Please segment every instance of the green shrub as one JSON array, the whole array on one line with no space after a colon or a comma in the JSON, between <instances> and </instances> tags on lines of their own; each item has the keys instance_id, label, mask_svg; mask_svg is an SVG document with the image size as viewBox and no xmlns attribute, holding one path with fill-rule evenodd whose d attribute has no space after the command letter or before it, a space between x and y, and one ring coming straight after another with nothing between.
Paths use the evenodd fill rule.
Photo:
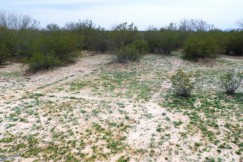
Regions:
<instances>
[{"instance_id":1,"label":"green shrub","mask_svg":"<svg viewBox=\"0 0 243 162\"><path fill-rule=\"evenodd\" d=\"M0 26L0 44L6 44L4 45L8 48L10 55L11 53L11 57L18 55L19 51L18 46L19 39L18 38L17 31L11 30L5 28L1 28Z\"/></svg>"},{"instance_id":2,"label":"green shrub","mask_svg":"<svg viewBox=\"0 0 243 162\"><path fill-rule=\"evenodd\" d=\"M140 53L145 53L148 49L148 43L144 40L140 39L138 40L134 40L136 41L132 42L131 46L132 46Z\"/></svg>"},{"instance_id":3,"label":"green shrub","mask_svg":"<svg viewBox=\"0 0 243 162\"><path fill-rule=\"evenodd\" d=\"M75 52L79 49L83 47L81 47L82 41L82 37L80 37L74 33L70 32L62 31L55 31L51 32L43 33L39 34L38 38L36 38L35 42L33 45L34 51L37 52L45 54L47 53L51 53L57 58L61 61L62 64L73 62L77 59L78 55L78 52Z\"/></svg>"},{"instance_id":4,"label":"green shrub","mask_svg":"<svg viewBox=\"0 0 243 162\"><path fill-rule=\"evenodd\" d=\"M147 31L146 31L144 35L144 39L148 42L148 47L150 52L155 53L164 53L168 54L172 51L178 48L180 44L181 39L182 39L177 31L171 31L167 30L159 31L156 29L151 29Z\"/></svg>"},{"instance_id":5,"label":"green shrub","mask_svg":"<svg viewBox=\"0 0 243 162\"><path fill-rule=\"evenodd\" d=\"M60 31L42 31L38 33L32 35L36 36L35 39L29 39L31 38L28 39L33 41L28 41L26 40L21 43L20 43L22 51L26 51L27 57L28 55L26 63L29 64L29 70L32 71L37 71L45 69L50 69L57 66L62 65L64 65L68 63L75 62L79 55L78 49L82 49L82 44L83 38L73 32L67 31L62 31L58 30ZM28 34L29 35L32 33Z\"/></svg>"},{"instance_id":6,"label":"green shrub","mask_svg":"<svg viewBox=\"0 0 243 162\"><path fill-rule=\"evenodd\" d=\"M77 57L77 56L75 52L76 51L79 49L79 46L82 40L82 38L78 37L79 36L71 32L66 32L64 31L60 32L56 31L58 32L53 32L47 36L47 38L46 42L43 42L43 44L47 43L46 44L48 52L49 52L53 51L56 57L63 63L67 63L75 61L75 60Z\"/></svg>"},{"instance_id":7,"label":"green shrub","mask_svg":"<svg viewBox=\"0 0 243 162\"><path fill-rule=\"evenodd\" d=\"M53 24L48 24L46 27L47 30L52 31L58 31L62 29L56 24L51 23Z\"/></svg>"},{"instance_id":8,"label":"green shrub","mask_svg":"<svg viewBox=\"0 0 243 162\"><path fill-rule=\"evenodd\" d=\"M141 54L132 46L127 46L123 48L122 48L118 51L117 58L120 63L127 63L129 61L137 61L141 56Z\"/></svg>"},{"instance_id":9,"label":"green shrub","mask_svg":"<svg viewBox=\"0 0 243 162\"><path fill-rule=\"evenodd\" d=\"M16 46L17 46L18 51L18 55L17 56L21 57L30 58L33 54L34 53L38 51L37 44L36 44L39 37L40 37L40 33L38 31L30 30L20 30L22 31L18 31L17 38L18 36L18 41Z\"/></svg>"},{"instance_id":10,"label":"green shrub","mask_svg":"<svg viewBox=\"0 0 243 162\"><path fill-rule=\"evenodd\" d=\"M226 94L227 94L231 95L235 93L236 90L240 87L241 83L243 80L243 72L240 72L234 69L229 69L231 70L226 70L220 78L220 86L225 89Z\"/></svg>"},{"instance_id":11,"label":"green shrub","mask_svg":"<svg viewBox=\"0 0 243 162\"><path fill-rule=\"evenodd\" d=\"M111 46L111 42L107 32L103 30L99 29L98 31L97 29L95 36L92 36L94 37L90 40L91 44L89 48L91 50L98 51L102 53L103 53L112 48Z\"/></svg>"},{"instance_id":12,"label":"green shrub","mask_svg":"<svg viewBox=\"0 0 243 162\"><path fill-rule=\"evenodd\" d=\"M192 80L191 75L186 73L181 69L180 69L178 70L177 70L176 74L172 76L171 81L172 83L172 87L175 92L175 94L181 96L186 97L190 97L193 89L194 87L195 82Z\"/></svg>"},{"instance_id":13,"label":"green shrub","mask_svg":"<svg viewBox=\"0 0 243 162\"><path fill-rule=\"evenodd\" d=\"M243 32L238 32L239 31L235 32L231 32L229 36L228 41L226 45L226 48L227 54L232 54L237 55L241 56L239 55L243 56Z\"/></svg>"},{"instance_id":14,"label":"green shrub","mask_svg":"<svg viewBox=\"0 0 243 162\"><path fill-rule=\"evenodd\" d=\"M216 29L211 31L208 33L211 37L212 36L216 43L218 48L218 51L221 53L225 53L226 51L226 49L230 33L223 32L222 30Z\"/></svg>"},{"instance_id":15,"label":"green shrub","mask_svg":"<svg viewBox=\"0 0 243 162\"><path fill-rule=\"evenodd\" d=\"M5 44L0 44L0 65L4 63L9 57L10 56L9 51L9 50L6 46Z\"/></svg>"},{"instance_id":16,"label":"green shrub","mask_svg":"<svg viewBox=\"0 0 243 162\"><path fill-rule=\"evenodd\" d=\"M136 26L133 25L135 24L122 23L114 28L113 30L110 34L111 39L114 44L115 48L118 49L122 48L130 44L134 41L138 39L140 39L141 36Z\"/></svg>"},{"instance_id":17,"label":"green shrub","mask_svg":"<svg viewBox=\"0 0 243 162\"><path fill-rule=\"evenodd\" d=\"M163 53L170 54L172 50L176 50L178 48L179 42L179 36L176 31L163 31L157 34L159 34L158 46L159 52Z\"/></svg>"},{"instance_id":18,"label":"green shrub","mask_svg":"<svg viewBox=\"0 0 243 162\"><path fill-rule=\"evenodd\" d=\"M26 62L29 66L29 71L33 72L41 70L47 70L55 67L60 65L61 63L61 61L53 54L55 53L50 52L45 54L37 52L38 53L34 53L32 57Z\"/></svg>"},{"instance_id":19,"label":"green shrub","mask_svg":"<svg viewBox=\"0 0 243 162\"><path fill-rule=\"evenodd\" d=\"M158 33L159 31L155 28L151 28L144 33L144 38L147 43L148 43L148 48L149 52L154 53L158 51L158 43L160 35L159 37Z\"/></svg>"},{"instance_id":20,"label":"green shrub","mask_svg":"<svg viewBox=\"0 0 243 162\"><path fill-rule=\"evenodd\" d=\"M217 51L217 45L214 39L209 35L205 33L200 33L202 34L196 34L192 36L187 39L184 45L183 53L183 57L187 59L191 59L206 58L211 58L216 57Z\"/></svg>"},{"instance_id":21,"label":"green shrub","mask_svg":"<svg viewBox=\"0 0 243 162\"><path fill-rule=\"evenodd\" d=\"M79 22L73 22L66 24L66 25L65 29L69 31L74 33L79 36L82 36L83 41L82 42L83 49L88 50L93 50L95 44L96 44L95 40L97 39L97 35L101 30L100 28L96 28L96 26L93 21L86 19L88 20L82 20L84 21L79 20Z\"/></svg>"}]
</instances>

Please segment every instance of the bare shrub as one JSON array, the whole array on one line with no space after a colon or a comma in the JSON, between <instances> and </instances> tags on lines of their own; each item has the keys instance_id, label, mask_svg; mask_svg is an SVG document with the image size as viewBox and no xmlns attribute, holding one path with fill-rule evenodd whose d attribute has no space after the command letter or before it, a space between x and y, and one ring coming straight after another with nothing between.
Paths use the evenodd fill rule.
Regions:
<instances>
[{"instance_id":1,"label":"bare shrub","mask_svg":"<svg viewBox=\"0 0 243 162\"><path fill-rule=\"evenodd\" d=\"M184 31L190 31L188 32L197 31L209 31L214 29L214 26L211 24L209 24L205 21L201 19L185 19L181 21L180 20L179 27L178 26L179 30Z\"/></svg>"},{"instance_id":2,"label":"bare shrub","mask_svg":"<svg viewBox=\"0 0 243 162\"><path fill-rule=\"evenodd\" d=\"M235 69L229 69L231 70L226 70L220 78L220 86L225 89L226 94L230 95L234 94L236 90L240 87L241 83L243 80L243 72L238 71Z\"/></svg>"},{"instance_id":3,"label":"bare shrub","mask_svg":"<svg viewBox=\"0 0 243 162\"><path fill-rule=\"evenodd\" d=\"M10 29L16 30L31 29L38 29L39 27L39 22L36 20L28 16L24 15L20 15L13 13L11 13L3 11L1 12L0 13L0 27L4 27Z\"/></svg>"}]
</instances>

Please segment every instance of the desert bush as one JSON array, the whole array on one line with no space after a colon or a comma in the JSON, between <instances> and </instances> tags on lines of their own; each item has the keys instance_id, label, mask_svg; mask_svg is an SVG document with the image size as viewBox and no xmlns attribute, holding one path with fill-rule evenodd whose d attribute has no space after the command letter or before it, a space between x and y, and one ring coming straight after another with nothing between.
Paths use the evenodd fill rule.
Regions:
<instances>
[{"instance_id":1,"label":"desert bush","mask_svg":"<svg viewBox=\"0 0 243 162\"><path fill-rule=\"evenodd\" d=\"M61 61L53 54L55 53L50 52L46 53L46 54L38 52L34 53L30 59L25 62L29 65L29 71L34 72L41 70L47 70L55 67L60 65L61 63Z\"/></svg>"},{"instance_id":2,"label":"desert bush","mask_svg":"<svg viewBox=\"0 0 243 162\"><path fill-rule=\"evenodd\" d=\"M73 62L78 58L79 54L77 51L79 49L79 45L82 44L82 39L79 38L75 33L67 31L51 31L53 32L46 31L48 32L44 31L39 33L37 38L35 38L31 44L32 47L31 54L27 59L26 63L29 65L29 70L32 71L37 71L45 69L50 69L57 66L62 65Z\"/></svg>"},{"instance_id":3,"label":"desert bush","mask_svg":"<svg viewBox=\"0 0 243 162\"><path fill-rule=\"evenodd\" d=\"M0 14L0 26L9 29L15 30L32 29L38 29L39 27L39 22L36 20L28 16L24 15L19 15L17 14L4 11L1 11Z\"/></svg>"},{"instance_id":4,"label":"desert bush","mask_svg":"<svg viewBox=\"0 0 243 162\"><path fill-rule=\"evenodd\" d=\"M159 52L166 53L166 54L170 54L172 50L176 50L178 48L179 42L179 36L177 32L175 31L170 31L164 30L166 31L162 31L157 34L159 34L158 45Z\"/></svg>"},{"instance_id":5,"label":"desert bush","mask_svg":"<svg viewBox=\"0 0 243 162\"><path fill-rule=\"evenodd\" d=\"M130 44L134 41L141 38L141 36L135 25L134 27L134 24L123 23L115 27L114 28L112 31L110 35L111 39L114 44L115 48L118 49L122 48Z\"/></svg>"},{"instance_id":6,"label":"desert bush","mask_svg":"<svg viewBox=\"0 0 243 162\"><path fill-rule=\"evenodd\" d=\"M11 58L16 57L30 57L35 51L36 53L36 49L34 49L34 44L39 38L39 33L41 33L40 31L36 30L24 29L19 31L12 30L4 28L0 29L0 44L5 44L6 46L9 50L10 56Z\"/></svg>"},{"instance_id":7,"label":"desert bush","mask_svg":"<svg viewBox=\"0 0 243 162\"><path fill-rule=\"evenodd\" d=\"M136 61L142 56L133 46L129 45L128 46L121 48L117 53L117 58L120 63L127 63L129 61Z\"/></svg>"},{"instance_id":8,"label":"desert bush","mask_svg":"<svg viewBox=\"0 0 243 162\"><path fill-rule=\"evenodd\" d=\"M177 70L176 74L172 76L171 81L172 83L172 87L176 95L186 97L190 97L193 89L194 87L195 82L192 79L191 75L186 73L181 69L180 69L178 70Z\"/></svg>"},{"instance_id":9,"label":"desert bush","mask_svg":"<svg viewBox=\"0 0 243 162\"><path fill-rule=\"evenodd\" d=\"M48 24L46 27L47 30L52 31L58 31L62 29L56 24Z\"/></svg>"},{"instance_id":10,"label":"desert bush","mask_svg":"<svg viewBox=\"0 0 243 162\"><path fill-rule=\"evenodd\" d=\"M184 46L183 53L183 57L187 59L191 59L206 58L206 57L211 58L216 57L218 48L216 43L214 39L209 35L206 33L202 33L198 34L195 34L188 38L185 43Z\"/></svg>"},{"instance_id":11,"label":"desert bush","mask_svg":"<svg viewBox=\"0 0 243 162\"><path fill-rule=\"evenodd\" d=\"M220 84L221 88L224 88L226 93L227 94L231 95L235 93L236 90L240 87L241 83L243 80L243 72L238 71L235 69L229 69L231 70L227 70L221 75L220 80Z\"/></svg>"},{"instance_id":12,"label":"desert bush","mask_svg":"<svg viewBox=\"0 0 243 162\"><path fill-rule=\"evenodd\" d=\"M149 52L154 53L158 51L158 47L159 37L160 37L158 33L160 32L155 28L151 27L146 31L145 30L144 37L145 40L148 44L148 48Z\"/></svg>"},{"instance_id":13,"label":"desert bush","mask_svg":"<svg viewBox=\"0 0 243 162\"><path fill-rule=\"evenodd\" d=\"M218 51L221 53L226 53L227 51L227 45L230 34L230 33L223 32L222 30L217 29L210 31L208 34L214 39L216 44L218 48Z\"/></svg>"},{"instance_id":14,"label":"desert bush","mask_svg":"<svg viewBox=\"0 0 243 162\"><path fill-rule=\"evenodd\" d=\"M96 27L96 26L93 21L89 20L82 20L84 21L79 20L78 22L73 22L66 24L66 27L64 29L75 33L83 38L82 44L83 48L83 49L88 50L94 50L94 46L95 46L97 42L96 41L99 36L98 35L102 29L100 27Z\"/></svg>"},{"instance_id":15,"label":"desert bush","mask_svg":"<svg viewBox=\"0 0 243 162\"><path fill-rule=\"evenodd\" d=\"M6 46L5 44L0 44L0 65L4 63L9 57L10 56L9 51L9 50Z\"/></svg>"},{"instance_id":16,"label":"desert bush","mask_svg":"<svg viewBox=\"0 0 243 162\"><path fill-rule=\"evenodd\" d=\"M78 56L76 52L74 52L81 48L82 48L82 37L80 37L74 33L70 32L62 31L54 31L56 32L46 33L42 34L39 41L38 41L37 45L41 53L50 53L50 52L54 53L55 57L57 57L61 62L65 64L65 63L74 62Z\"/></svg>"},{"instance_id":17,"label":"desert bush","mask_svg":"<svg viewBox=\"0 0 243 162\"><path fill-rule=\"evenodd\" d=\"M111 48L111 43L110 39L109 34L105 29L98 26L98 27L90 20L83 20L85 21L81 21L74 23L68 23L64 29L76 33L76 35L80 35L78 36L83 38L82 44L83 48L83 49L87 50L98 51L102 53L103 53Z\"/></svg>"},{"instance_id":18,"label":"desert bush","mask_svg":"<svg viewBox=\"0 0 243 162\"><path fill-rule=\"evenodd\" d=\"M149 51L153 53L164 53L168 54L171 53L172 50L176 50L179 46L182 39L182 37L180 38L179 32L175 31L171 31L166 29L161 29L161 31L158 31L158 30L154 28L150 28L149 30L145 32L144 37L148 44Z\"/></svg>"},{"instance_id":19,"label":"desert bush","mask_svg":"<svg viewBox=\"0 0 243 162\"><path fill-rule=\"evenodd\" d=\"M79 47L82 40L82 38L80 38L76 35L72 33L66 32L60 32L62 33L57 33L57 35L54 35L53 40L56 42L52 42L54 46L51 50L54 50L55 54L63 63L74 62L77 58L78 57L75 52L75 51L79 49L81 47Z\"/></svg>"},{"instance_id":20,"label":"desert bush","mask_svg":"<svg viewBox=\"0 0 243 162\"><path fill-rule=\"evenodd\" d=\"M227 53L227 54L240 55L238 56L243 55L243 32L235 31L236 32L231 32L227 40L228 40L226 47Z\"/></svg>"},{"instance_id":21,"label":"desert bush","mask_svg":"<svg viewBox=\"0 0 243 162\"><path fill-rule=\"evenodd\" d=\"M209 31L214 29L214 26L201 19L185 19L180 21L178 27L180 31L184 31L193 32L198 31L196 32L201 31L199 32L205 31L203 32Z\"/></svg>"},{"instance_id":22,"label":"desert bush","mask_svg":"<svg viewBox=\"0 0 243 162\"><path fill-rule=\"evenodd\" d=\"M8 48L10 55L11 53L11 57L13 57L19 54L18 44L19 40L17 33L19 32L5 28L0 28L0 43L2 44L6 44L4 45Z\"/></svg>"},{"instance_id":23,"label":"desert bush","mask_svg":"<svg viewBox=\"0 0 243 162\"><path fill-rule=\"evenodd\" d=\"M108 32L103 29L98 29L96 32L95 36L90 40L91 44L89 48L91 50L98 51L102 53L106 52L108 50L112 49L112 46L111 41L109 37Z\"/></svg>"},{"instance_id":24,"label":"desert bush","mask_svg":"<svg viewBox=\"0 0 243 162\"><path fill-rule=\"evenodd\" d=\"M136 41L132 42L131 46L132 46L140 53L145 53L148 49L148 43L144 40L140 39L138 40L134 40Z\"/></svg>"},{"instance_id":25,"label":"desert bush","mask_svg":"<svg viewBox=\"0 0 243 162\"><path fill-rule=\"evenodd\" d=\"M18 57L26 58L30 58L33 54L34 53L38 51L37 44L36 44L38 39L40 35L40 32L35 30L20 30L22 31L18 31L17 36L18 38L16 46L18 53L15 55Z\"/></svg>"}]
</instances>

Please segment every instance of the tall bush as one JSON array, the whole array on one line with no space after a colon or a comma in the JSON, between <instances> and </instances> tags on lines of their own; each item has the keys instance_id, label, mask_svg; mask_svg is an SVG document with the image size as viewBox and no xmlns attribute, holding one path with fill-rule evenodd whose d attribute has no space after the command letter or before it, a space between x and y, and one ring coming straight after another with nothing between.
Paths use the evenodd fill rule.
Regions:
<instances>
[{"instance_id":1,"label":"tall bush","mask_svg":"<svg viewBox=\"0 0 243 162\"><path fill-rule=\"evenodd\" d=\"M229 36L228 37L228 41L226 47L227 45L227 54L231 54L236 55L243 56L243 31L234 31L236 32L231 32Z\"/></svg>"},{"instance_id":2,"label":"tall bush","mask_svg":"<svg viewBox=\"0 0 243 162\"><path fill-rule=\"evenodd\" d=\"M159 39L160 37L158 33L160 32L155 28L151 27L146 31L145 30L144 37L145 40L148 44L148 48L149 52L154 53L158 52L159 51L158 46Z\"/></svg>"},{"instance_id":3,"label":"tall bush","mask_svg":"<svg viewBox=\"0 0 243 162\"><path fill-rule=\"evenodd\" d=\"M78 22L73 22L66 24L66 25L64 29L70 31L83 38L83 42L82 43L83 49L88 50L93 50L95 43L98 43L94 40L97 40L97 35L102 29L100 27L96 27L96 26L93 21L89 20L82 20L84 21L79 20Z\"/></svg>"},{"instance_id":4,"label":"tall bush","mask_svg":"<svg viewBox=\"0 0 243 162\"><path fill-rule=\"evenodd\" d=\"M209 35L206 33L201 33L199 34L195 34L188 38L185 43L184 45L183 54L184 58L189 59L207 58L206 57L212 58L217 56L217 52L218 48L216 43L214 39Z\"/></svg>"},{"instance_id":5,"label":"tall bush","mask_svg":"<svg viewBox=\"0 0 243 162\"><path fill-rule=\"evenodd\" d=\"M163 53L170 54L172 50L176 50L178 48L179 42L179 36L177 32L175 31L170 31L164 30L166 31L163 31L159 33L158 32L159 36L158 45L159 51Z\"/></svg>"},{"instance_id":6,"label":"tall bush","mask_svg":"<svg viewBox=\"0 0 243 162\"><path fill-rule=\"evenodd\" d=\"M50 46L49 49L50 47L49 51L54 51L55 55L62 61L60 62L70 62L74 61L77 57L73 52L77 51L82 40L78 36L71 32L55 32L50 34L49 36L49 40L47 46Z\"/></svg>"},{"instance_id":7,"label":"tall bush","mask_svg":"<svg viewBox=\"0 0 243 162\"><path fill-rule=\"evenodd\" d=\"M216 44L218 48L218 51L221 53L227 53L227 45L229 37L230 34L222 31L223 30L216 29L214 30L213 30L209 32L208 31L208 35L209 35L214 39Z\"/></svg>"},{"instance_id":8,"label":"tall bush","mask_svg":"<svg viewBox=\"0 0 243 162\"><path fill-rule=\"evenodd\" d=\"M75 51L77 51L80 47L81 49L80 44L82 44L82 38L78 37L75 33L68 31L51 31L53 32L46 31L41 32L43 33L39 33L38 37L35 39L32 45L33 47L33 52L26 62L29 66L31 71L36 71L44 69L48 69L61 65L73 62L78 58L79 53Z\"/></svg>"},{"instance_id":9,"label":"tall bush","mask_svg":"<svg viewBox=\"0 0 243 162\"><path fill-rule=\"evenodd\" d=\"M153 28L152 28L145 32L144 37L148 44L149 51L153 53L163 53L170 54L171 52L171 51L175 50L179 47L181 39L178 31L163 30L159 31L157 29Z\"/></svg>"},{"instance_id":10,"label":"tall bush","mask_svg":"<svg viewBox=\"0 0 243 162\"><path fill-rule=\"evenodd\" d=\"M38 51L37 44L36 44L38 39L39 39L41 32L40 32L36 30L20 30L22 31L18 31L17 36L17 41L16 48L18 49L18 53L19 54L15 55L19 57L30 58L33 54L34 53Z\"/></svg>"},{"instance_id":11,"label":"tall bush","mask_svg":"<svg viewBox=\"0 0 243 162\"><path fill-rule=\"evenodd\" d=\"M141 38L141 36L135 25L134 27L134 24L123 23L115 27L114 28L111 33L111 38L114 44L116 49L119 49L124 47L130 44L134 41Z\"/></svg>"},{"instance_id":12,"label":"tall bush","mask_svg":"<svg viewBox=\"0 0 243 162\"><path fill-rule=\"evenodd\" d=\"M137 39L139 40L136 40L129 45L132 46L140 53L144 53L147 52L148 48L148 44L145 40L141 39Z\"/></svg>"},{"instance_id":13,"label":"tall bush","mask_svg":"<svg viewBox=\"0 0 243 162\"><path fill-rule=\"evenodd\" d=\"M9 57L10 56L9 51L9 50L6 46L5 44L0 44L0 65L4 63Z\"/></svg>"},{"instance_id":14,"label":"tall bush","mask_svg":"<svg viewBox=\"0 0 243 162\"><path fill-rule=\"evenodd\" d=\"M91 42L91 46L88 48L91 50L98 51L102 53L106 52L108 50L112 49L112 45L108 32L103 29L97 29L96 32L95 36L93 36L93 37L90 42Z\"/></svg>"},{"instance_id":15,"label":"tall bush","mask_svg":"<svg viewBox=\"0 0 243 162\"><path fill-rule=\"evenodd\" d=\"M38 21L34 19L29 16L25 15L19 15L17 14L4 11L1 11L0 14L0 27L4 27L8 29L15 30L33 29L38 29L39 27L39 23Z\"/></svg>"},{"instance_id":16,"label":"tall bush","mask_svg":"<svg viewBox=\"0 0 243 162\"><path fill-rule=\"evenodd\" d=\"M8 28L3 27L1 28L0 26L0 42L1 44L5 44L5 45L8 49L11 56L12 57L17 56L19 53L18 42L19 44L18 32L14 30L6 29Z\"/></svg>"}]
</instances>

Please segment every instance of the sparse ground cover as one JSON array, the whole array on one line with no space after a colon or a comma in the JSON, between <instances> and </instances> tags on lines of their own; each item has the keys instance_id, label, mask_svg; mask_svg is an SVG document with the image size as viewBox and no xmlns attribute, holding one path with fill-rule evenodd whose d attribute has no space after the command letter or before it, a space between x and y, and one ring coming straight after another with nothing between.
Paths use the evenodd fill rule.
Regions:
<instances>
[{"instance_id":1,"label":"sparse ground cover","mask_svg":"<svg viewBox=\"0 0 243 162\"><path fill-rule=\"evenodd\" d=\"M220 74L227 68L234 68L243 69L243 57L220 57L209 63L200 62L196 63L182 60L178 51L171 56L151 55L146 55L138 62L123 64L114 63L114 55L106 55L86 56L82 58L75 64L50 71L43 72L29 76L23 75L26 67L16 64L12 64L0 69L1 90L0 88L0 161L116 161L120 162L133 161L242 161L243 139L243 89L242 85L234 96L226 96L218 85ZM171 90L170 77L180 68L188 72L194 73L197 77L198 81L191 97L187 99L174 96Z\"/></svg>"}]
</instances>

